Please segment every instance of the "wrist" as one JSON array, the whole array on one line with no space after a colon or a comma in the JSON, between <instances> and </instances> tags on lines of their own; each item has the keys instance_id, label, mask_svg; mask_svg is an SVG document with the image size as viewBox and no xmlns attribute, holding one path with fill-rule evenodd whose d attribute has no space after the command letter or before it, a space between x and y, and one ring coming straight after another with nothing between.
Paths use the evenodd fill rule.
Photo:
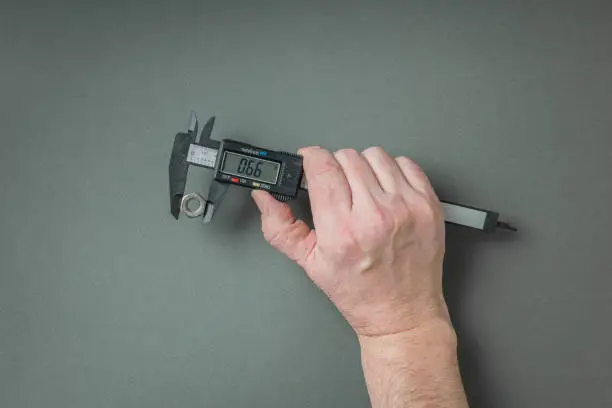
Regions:
<instances>
[{"instance_id":1,"label":"wrist","mask_svg":"<svg viewBox=\"0 0 612 408\"><path fill-rule=\"evenodd\" d=\"M456 335L449 320L440 318L425 325L407 331L379 336L358 336L361 347L362 363L366 382L373 408L403 407L423 407L438 406L468 408L458 367Z\"/></svg>"},{"instance_id":2,"label":"wrist","mask_svg":"<svg viewBox=\"0 0 612 408\"><path fill-rule=\"evenodd\" d=\"M408 296L409 300L403 299L399 302L386 302L376 307L366 304L352 313L345 315L358 337L366 340L375 338L382 339L394 339L413 336L418 337L438 330L442 336L449 328L452 332L452 326L447 306L444 297L440 294L420 293L412 296Z\"/></svg>"},{"instance_id":3,"label":"wrist","mask_svg":"<svg viewBox=\"0 0 612 408\"><path fill-rule=\"evenodd\" d=\"M408 330L396 333L372 336L366 335L358 335L358 340L364 357L368 356L378 359L387 359L395 361L402 361L402 357L410 358L416 353L422 355L423 351L435 351L442 352L452 358L456 356L457 340L456 334L450 320L444 317L439 317Z\"/></svg>"}]
</instances>

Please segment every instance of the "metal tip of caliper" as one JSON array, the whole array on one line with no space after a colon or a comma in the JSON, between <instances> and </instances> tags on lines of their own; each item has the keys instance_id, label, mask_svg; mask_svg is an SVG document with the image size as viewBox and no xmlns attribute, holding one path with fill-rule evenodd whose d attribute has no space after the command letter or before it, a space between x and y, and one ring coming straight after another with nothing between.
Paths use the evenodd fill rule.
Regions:
<instances>
[{"instance_id":1,"label":"metal tip of caliper","mask_svg":"<svg viewBox=\"0 0 612 408\"><path fill-rule=\"evenodd\" d=\"M215 117L211 116L204 125L200 134L198 138L197 142L203 145L212 143L210 139L215 122Z\"/></svg>"},{"instance_id":2,"label":"metal tip of caliper","mask_svg":"<svg viewBox=\"0 0 612 408\"><path fill-rule=\"evenodd\" d=\"M188 132L193 132L197 133L198 123L197 115L196 115L195 111L191 111L191 114L188 127Z\"/></svg>"},{"instance_id":3,"label":"metal tip of caliper","mask_svg":"<svg viewBox=\"0 0 612 408\"><path fill-rule=\"evenodd\" d=\"M215 211L215 206L213 202L209 201L207 201L205 205L202 222L204 224L208 224L212 221Z\"/></svg>"}]
</instances>

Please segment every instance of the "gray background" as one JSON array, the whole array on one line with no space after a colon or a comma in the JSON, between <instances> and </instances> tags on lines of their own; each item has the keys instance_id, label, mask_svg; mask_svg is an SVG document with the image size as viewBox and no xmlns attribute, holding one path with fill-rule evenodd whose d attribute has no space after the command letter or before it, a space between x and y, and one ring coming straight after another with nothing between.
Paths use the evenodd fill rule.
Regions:
<instances>
[{"instance_id":1,"label":"gray background","mask_svg":"<svg viewBox=\"0 0 612 408\"><path fill-rule=\"evenodd\" d=\"M2 2L0 9L0 377L0 407L367 407L356 340L335 309L295 266L267 246L260 234L257 214L245 191L233 191L215 224L204 229L194 220L173 221L168 212L167 163L174 133L185 127L191 109L219 117L215 137L231 137L292 151L303 145L321 144L331 149L379 144L395 154L409 154L426 168L443 198L497 210L521 228L520 234L489 236L449 227L445 288L461 342L461 366L472 407L612 407L612 367L610 211L612 200L612 8L608 2L513 1L307 2L140 2Z\"/></svg>"}]
</instances>

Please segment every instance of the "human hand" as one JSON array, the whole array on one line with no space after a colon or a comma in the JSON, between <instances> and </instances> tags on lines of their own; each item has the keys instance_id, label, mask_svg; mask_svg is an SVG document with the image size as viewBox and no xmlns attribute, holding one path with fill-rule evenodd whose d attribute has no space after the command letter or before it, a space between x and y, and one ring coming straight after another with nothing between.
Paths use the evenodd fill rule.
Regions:
<instances>
[{"instance_id":1,"label":"human hand","mask_svg":"<svg viewBox=\"0 0 612 408\"><path fill-rule=\"evenodd\" d=\"M425 174L414 162L405 157L393 158L379 147L368 148L361 154L351 149L340 150L333 154L323 148L309 147L299 151L304 159L304 171L307 179L315 229L311 230L302 220L296 220L289 206L274 199L265 191L253 190L253 197L262 214L262 230L267 241L302 267L313 281L333 302L359 336L379 336L401 333L425 326L431 321L448 320L448 314L442 293L442 268L445 235L443 213L438 199Z\"/></svg>"}]
</instances>

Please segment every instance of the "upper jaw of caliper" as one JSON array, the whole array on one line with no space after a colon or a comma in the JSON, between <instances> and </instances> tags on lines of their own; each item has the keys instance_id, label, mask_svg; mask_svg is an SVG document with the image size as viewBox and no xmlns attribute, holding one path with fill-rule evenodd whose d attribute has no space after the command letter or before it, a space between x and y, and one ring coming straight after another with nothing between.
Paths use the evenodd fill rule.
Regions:
<instances>
[{"instance_id":1,"label":"upper jaw of caliper","mask_svg":"<svg viewBox=\"0 0 612 408\"><path fill-rule=\"evenodd\" d=\"M206 168L214 169L214 162L198 161L190 160L190 155L196 154L193 146L206 148L212 151L218 151L221 142L210 139L215 120L214 116L209 118L198 137L199 122L196 115L192 111L187 132L178 133L175 138L169 165L169 186L171 215L178 220L181 212L191 218L203 216L202 222L206 224L212 221L215 212L219 207L228 189L229 185L213 180L210 186L207 200L198 193L185 194L188 170L191 164ZM194 210L189 206L195 202L197 206Z\"/></svg>"}]
</instances>

